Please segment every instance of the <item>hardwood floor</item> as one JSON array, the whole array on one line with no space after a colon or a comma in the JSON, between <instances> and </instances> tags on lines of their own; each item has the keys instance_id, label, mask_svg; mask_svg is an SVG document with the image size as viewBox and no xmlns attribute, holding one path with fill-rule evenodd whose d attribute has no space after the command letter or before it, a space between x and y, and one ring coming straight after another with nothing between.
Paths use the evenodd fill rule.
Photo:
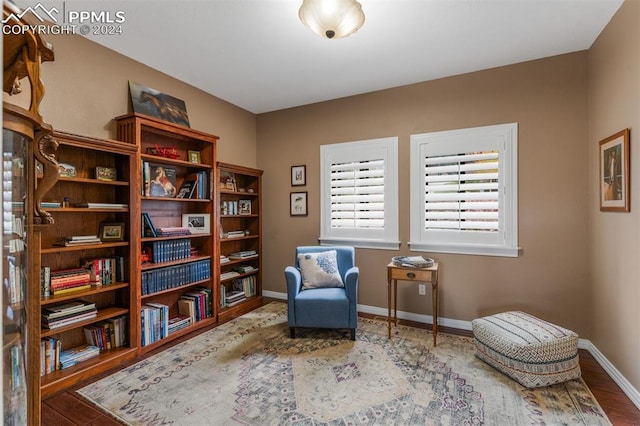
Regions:
<instances>
[{"instance_id":1,"label":"hardwood floor","mask_svg":"<svg viewBox=\"0 0 640 426\"><path fill-rule=\"evenodd\" d=\"M583 378L614 426L636 425L640 426L640 411L602 368L588 351L579 349L580 363ZM42 402L42 425L47 426L78 425L103 426L120 425L121 423L108 416L76 394L75 390L87 385L91 381L87 381L50 397ZM440 327L439 332L471 336L471 332L469 331ZM430 325L399 320L404 324L417 327L430 329ZM187 336L174 342L170 345L175 344L194 336ZM375 316L366 314L359 314L364 317L375 318ZM156 352L151 352L147 356L152 355ZM91 380L96 381L100 376Z\"/></svg>"}]
</instances>

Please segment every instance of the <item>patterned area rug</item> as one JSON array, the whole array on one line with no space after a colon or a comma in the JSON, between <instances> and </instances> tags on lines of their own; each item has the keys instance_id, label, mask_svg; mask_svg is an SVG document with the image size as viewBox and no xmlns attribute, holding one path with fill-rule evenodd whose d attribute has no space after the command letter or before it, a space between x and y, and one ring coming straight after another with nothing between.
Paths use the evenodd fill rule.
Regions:
<instances>
[{"instance_id":1,"label":"patterned area rug","mask_svg":"<svg viewBox=\"0 0 640 426\"><path fill-rule=\"evenodd\" d=\"M356 342L349 340L348 331L300 330L296 339L288 338L286 303L273 302L244 316L197 336L79 390L81 395L124 423L132 425L230 425L354 425L606 425L610 423L582 379L543 388L528 390L476 358L472 338L443 334L438 334L438 345L434 350L430 331L398 325L391 340L387 339L386 321L359 318Z\"/></svg>"}]
</instances>

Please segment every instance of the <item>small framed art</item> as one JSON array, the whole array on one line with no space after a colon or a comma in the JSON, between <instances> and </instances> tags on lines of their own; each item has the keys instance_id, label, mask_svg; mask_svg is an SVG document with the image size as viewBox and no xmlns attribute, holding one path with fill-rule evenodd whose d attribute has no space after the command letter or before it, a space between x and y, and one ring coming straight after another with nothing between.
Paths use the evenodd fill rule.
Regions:
<instances>
[{"instance_id":1,"label":"small framed art","mask_svg":"<svg viewBox=\"0 0 640 426\"><path fill-rule=\"evenodd\" d=\"M629 154L630 146L630 129L625 129L599 142L599 159L600 211L620 212L630 212L630 159Z\"/></svg>"},{"instance_id":2,"label":"small framed art","mask_svg":"<svg viewBox=\"0 0 640 426\"><path fill-rule=\"evenodd\" d=\"M290 216L307 216L308 211L307 191L303 192L290 192Z\"/></svg>"},{"instance_id":3,"label":"small framed art","mask_svg":"<svg viewBox=\"0 0 640 426\"><path fill-rule=\"evenodd\" d=\"M95 172L97 181L98 180L105 181L113 181L117 179L117 172L115 168L106 167L102 167L98 166L97 168L96 166L96 172Z\"/></svg>"},{"instance_id":4,"label":"small framed art","mask_svg":"<svg viewBox=\"0 0 640 426\"><path fill-rule=\"evenodd\" d=\"M99 236L100 240L105 242L124 241L125 235L125 223L121 222L115 222L111 223L100 223Z\"/></svg>"},{"instance_id":5,"label":"small framed art","mask_svg":"<svg viewBox=\"0 0 640 426\"><path fill-rule=\"evenodd\" d=\"M200 151L195 151L189 150L188 152L188 156L189 162L197 164L200 164L201 162L201 158Z\"/></svg>"},{"instance_id":6,"label":"small framed art","mask_svg":"<svg viewBox=\"0 0 640 426\"><path fill-rule=\"evenodd\" d=\"M296 166L291 166L291 186L306 186L306 165L298 165Z\"/></svg>"},{"instance_id":7,"label":"small framed art","mask_svg":"<svg viewBox=\"0 0 640 426\"><path fill-rule=\"evenodd\" d=\"M182 226L188 228L192 234L206 233L210 233L210 214L204 213L191 213L187 214L182 214Z\"/></svg>"},{"instance_id":8,"label":"small framed art","mask_svg":"<svg viewBox=\"0 0 640 426\"><path fill-rule=\"evenodd\" d=\"M242 199L238 201L238 213L241 215L251 215L252 212L251 207L251 200L242 200Z\"/></svg>"}]
</instances>

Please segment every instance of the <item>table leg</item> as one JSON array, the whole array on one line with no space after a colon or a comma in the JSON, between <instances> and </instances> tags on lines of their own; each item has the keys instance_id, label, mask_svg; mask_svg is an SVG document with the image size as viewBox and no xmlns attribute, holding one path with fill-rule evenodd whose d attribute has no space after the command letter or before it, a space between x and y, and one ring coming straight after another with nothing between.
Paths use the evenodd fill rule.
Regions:
<instances>
[{"instance_id":1,"label":"table leg","mask_svg":"<svg viewBox=\"0 0 640 426\"><path fill-rule=\"evenodd\" d=\"M392 280L390 278L388 281L388 337L390 340L391 336L391 306L392 302L391 298L392 294L391 288L392 284Z\"/></svg>"},{"instance_id":2,"label":"table leg","mask_svg":"<svg viewBox=\"0 0 640 426\"><path fill-rule=\"evenodd\" d=\"M397 280L394 280L393 291L394 289L394 321L396 327L398 325L397 308Z\"/></svg>"},{"instance_id":3,"label":"table leg","mask_svg":"<svg viewBox=\"0 0 640 426\"><path fill-rule=\"evenodd\" d=\"M433 310L433 324L432 328L433 334L433 346L436 347L437 334L438 328L438 285L435 279L432 283L432 296L433 302L432 300Z\"/></svg>"}]
</instances>

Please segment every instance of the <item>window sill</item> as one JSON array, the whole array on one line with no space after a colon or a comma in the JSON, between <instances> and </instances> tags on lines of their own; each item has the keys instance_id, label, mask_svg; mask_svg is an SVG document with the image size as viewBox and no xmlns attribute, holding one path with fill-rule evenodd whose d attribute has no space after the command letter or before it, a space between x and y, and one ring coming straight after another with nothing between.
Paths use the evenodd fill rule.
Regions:
<instances>
[{"instance_id":1,"label":"window sill","mask_svg":"<svg viewBox=\"0 0 640 426\"><path fill-rule=\"evenodd\" d=\"M463 254L470 255L496 256L501 257L518 257L522 248L518 247L506 247L483 245L468 245L438 244L416 243L409 242L410 251L414 251L438 253Z\"/></svg>"},{"instance_id":2,"label":"window sill","mask_svg":"<svg viewBox=\"0 0 640 426\"><path fill-rule=\"evenodd\" d=\"M319 241L321 245L326 246L334 245L341 246L350 246L358 248L378 249L389 250L398 250L400 247L400 241L391 242L387 241L354 239L342 238L326 238L320 237Z\"/></svg>"}]
</instances>

